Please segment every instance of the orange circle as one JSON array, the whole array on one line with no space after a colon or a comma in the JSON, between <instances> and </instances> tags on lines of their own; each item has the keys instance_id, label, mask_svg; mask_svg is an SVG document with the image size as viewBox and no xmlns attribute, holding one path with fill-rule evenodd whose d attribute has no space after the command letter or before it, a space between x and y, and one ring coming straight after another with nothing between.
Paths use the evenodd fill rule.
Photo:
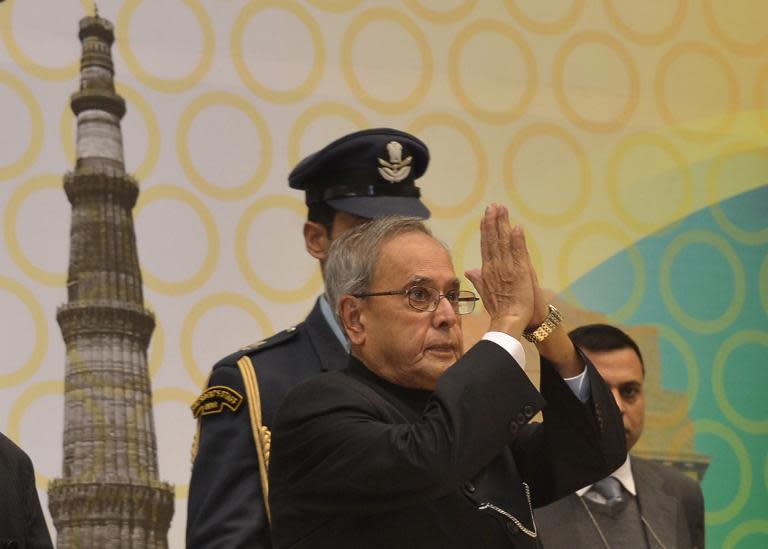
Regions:
<instances>
[{"instance_id":1,"label":"orange circle","mask_svg":"<svg viewBox=\"0 0 768 549\"><path fill-rule=\"evenodd\" d=\"M556 55L553 67L553 86L556 99L561 109L572 123L583 129L594 133L604 133L616 131L626 126L638 106L640 93L640 83L638 70L629 52L624 45L612 36L604 32L587 30L575 35L565 42ZM565 91L564 74L565 64L569 55L578 47L588 43L600 44L612 50L625 65L630 81L630 92L625 105L621 112L614 119L606 121L595 121L581 115L570 105Z\"/></svg>"},{"instance_id":2,"label":"orange circle","mask_svg":"<svg viewBox=\"0 0 768 549\"><path fill-rule=\"evenodd\" d=\"M674 45L662 58L658 65L655 81L655 91L657 106L662 117L669 125L674 127L686 138L696 141L711 141L720 138L732 123L739 109L739 91L736 74L721 51L709 44L701 42L687 42ZM684 127L680 121L676 119L670 108L665 102L666 86L665 82L667 73L671 68L672 64L685 54L698 54L709 58L721 67L728 81L729 89L729 111L720 123L706 131L693 131Z\"/></svg>"},{"instance_id":3,"label":"orange circle","mask_svg":"<svg viewBox=\"0 0 768 549\"><path fill-rule=\"evenodd\" d=\"M712 8L712 0L702 0L702 11L707 25L715 36L734 52L742 55L753 56L765 56L768 51L768 35L755 43L745 43L732 38L725 33L722 28L718 26L718 20Z\"/></svg>"},{"instance_id":4,"label":"orange circle","mask_svg":"<svg viewBox=\"0 0 768 549\"><path fill-rule=\"evenodd\" d=\"M768 132L768 107L766 99L768 96L768 62L759 72L756 78L755 85L755 92L754 103L762 126L764 131Z\"/></svg>"},{"instance_id":5,"label":"orange circle","mask_svg":"<svg viewBox=\"0 0 768 549\"><path fill-rule=\"evenodd\" d=\"M524 215L540 225L552 227L562 226L575 222L578 217L585 209L589 201L591 185L591 171L587 155L578 140L566 131L558 126L542 123L536 123L525 127L515 133L507 148L503 157L503 182L508 195L514 204ZM525 203L516 188L513 176L513 164L522 145L531 138L540 135L546 135L554 138L564 143L572 150L579 163L581 176L579 193L575 201L565 211L553 213L543 213Z\"/></svg>"},{"instance_id":6,"label":"orange circle","mask_svg":"<svg viewBox=\"0 0 768 549\"><path fill-rule=\"evenodd\" d=\"M575 0L572 5L570 10L562 17L553 21L543 22L534 19L529 16L516 4L515 0L506 0L505 3L507 9L510 13L522 26L531 31L543 34L559 34L565 32L573 26L582 13L585 4L584 0Z\"/></svg>"},{"instance_id":7,"label":"orange circle","mask_svg":"<svg viewBox=\"0 0 768 549\"><path fill-rule=\"evenodd\" d=\"M650 46L658 45L673 38L678 33L687 13L688 0L678 0L676 10L671 21L667 25L657 32L640 32L634 29L623 20L619 14L614 4L614 0L604 0L604 5L608 17L621 34L627 38L641 45Z\"/></svg>"},{"instance_id":8,"label":"orange circle","mask_svg":"<svg viewBox=\"0 0 768 549\"><path fill-rule=\"evenodd\" d=\"M404 112L413 108L423 100L429 89L433 77L434 63L429 42L420 27L400 11L388 8L375 8L366 11L357 16L350 24L343 36L341 50L341 67L345 78L349 87L360 102L370 108L385 114L395 114ZM375 21L386 21L399 26L407 32L417 44L421 57L422 73L418 84L404 99L382 99L375 97L364 88L354 71L353 55L354 43L357 37L366 26Z\"/></svg>"},{"instance_id":9,"label":"orange circle","mask_svg":"<svg viewBox=\"0 0 768 549\"><path fill-rule=\"evenodd\" d=\"M538 79L534 54L522 35L517 30L510 26L494 20L485 19L473 22L459 33L450 48L448 74L451 88L463 108L481 121L491 124L505 124L513 121L520 117L527 109L536 93L538 85ZM499 34L509 39L515 44L522 55L526 66L526 75L524 80L527 84L517 104L505 110L493 110L484 108L471 100L465 91L461 82L460 71L460 58L463 49L469 41L482 32Z\"/></svg>"},{"instance_id":10,"label":"orange circle","mask_svg":"<svg viewBox=\"0 0 768 549\"><path fill-rule=\"evenodd\" d=\"M468 16L476 6L478 0L468 0L451 9L445 10L436 10L423 6L416 0L404 0L404 3L417 15L422 18L434 23L451 23L456 22Z\"/></svg>"},{"instance_id":11,"label":"orange circle","mask_svg":"<svg viewBox=\"0 0 768 549\"><path fill-rule=\"evenodd\" d=\"M475 157L477 165L477 176L472 185L472 192L458 204L451 206L442 206L431 201L427 204L433 216L440 218L449 218L460 217L474 208L484 195L487 189L488 173L488 161L479 135L473 130L471 126L461 119L450 114L444 113L434 113L421 116L408 126L408 131L417 135L427 127L438 126L448 127L456 131L466 139Z\"/></svg>"}]
</instances>

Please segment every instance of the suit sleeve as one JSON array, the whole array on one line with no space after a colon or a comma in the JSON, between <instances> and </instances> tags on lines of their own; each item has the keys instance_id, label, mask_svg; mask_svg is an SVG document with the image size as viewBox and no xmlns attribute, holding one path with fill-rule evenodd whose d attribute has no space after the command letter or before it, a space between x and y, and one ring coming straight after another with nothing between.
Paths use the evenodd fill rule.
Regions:
<instances>
[{"instance_id":1,"label":"suit sleeve","mask_svg":"<svg viewBox=\"0 0 768 549\"><path fill-rule=\"evenodd\" d=\"M541 363L541 391L547 403L543 411L543 423L526 425L512 445L516 463L523 479L532 487L532 502L534 507L543 506L608 475L622 464L626 458L625 437L620 412L610 391L597 371L585 355L581 354L585 363L591 394L587 402L582 403L555 370L550 362L543 357Z\"/></svg>"},{"instance_id":2,"label":"suit sleeve","mask_svg":"<svg viewBox=\"0 0 768 549\"><path fill-rule=\"evenodd\" d=\"M20 465L20 478L24 493L23 497L24 499L23 504L27 523L25 525L25 547L40 549L53 549L53 545L44 517L38 496L35 482L34 469L30 458L24 453Z\"/></svg>"},{"instance_id":3,"label":"suit sleeve","mask_svg":"<svg viewBox=\"0 0 768 549\"><path fill-rule=\"evenodd\" d=\"M289 394L278 412L272 442L270 465L271 501L276 521L279 507L299 504L301 513L358 512L374 513L451 493L460 481L470 478L484 467L508 444L512 436L510 426L525 407L531 415L543 405L543 400L522 370L506 351L494 343L482 340L442 376L420 419L413 423L391 415L397 409L368 387L343 375L316 378L301 385Z\"/></svg>"},{"instance_id":4,"label":"suit sleeve","mask_svg":"<svg viewBox=\"0 0 768 549\"><path fill-rule=\"evenodd\" d=\"M684 506L687 514L687 519L690 532L691 546L695 549L705 549L705 521L704 517L705 513L704 500L700 484L697 482L692 482L689 488L689 495L684 502Z\"/></svg>"},{"instance_id":5,"label":"suit sleeve","mask_svg":"<svg viewBox=\"0 0 768 549\"><path fill-rule=\"evenodd\" d=\"M198 452L193 465L188 502L186 543L189 549L214 549L267 548L271 547L259 476L259 465L249 419L247 399L239 369L231 367L216 367L208 385L229 387L244 397L236 412L225 409L218 413L201 416L200 436Z\"/></svg>"}]
</instances>

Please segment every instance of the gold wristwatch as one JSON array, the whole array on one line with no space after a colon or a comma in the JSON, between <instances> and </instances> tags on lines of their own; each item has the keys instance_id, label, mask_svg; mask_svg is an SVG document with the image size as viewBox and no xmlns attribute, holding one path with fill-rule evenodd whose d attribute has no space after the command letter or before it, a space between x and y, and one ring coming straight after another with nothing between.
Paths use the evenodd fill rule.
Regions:
<instances>
[{"instance_id":1,"label":"gold wristwatch","mask_svg":"<svg viewBox=\"0 0 768 549\"><path fill-rule=\"evenodd\" d=\"M563 317L560 311L550 304L549 307L549 313L542 323L535 329L530 331L524 331L523 336L529 341L533 343L539 343L545 340L553 330L561 324Z\"/></svg>"}]
</instances>

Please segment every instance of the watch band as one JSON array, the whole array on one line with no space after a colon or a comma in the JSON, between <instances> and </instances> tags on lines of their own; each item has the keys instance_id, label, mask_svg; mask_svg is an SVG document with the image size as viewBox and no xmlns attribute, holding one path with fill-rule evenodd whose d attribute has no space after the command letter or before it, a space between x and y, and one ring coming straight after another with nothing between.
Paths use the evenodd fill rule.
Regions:
<instances>
[{"instance_id":1,"label":"watch band","mask_svg":"<svg viewBox=\"0 0 768 549\"><path fill-rule=\"evenodd\" d=\"M562 323L563 317L560 311L551 304L549 306L549 313L542 323L536 329L524 331L523 336L524 338L533 343L539 343L545 340L553 330Z\"/></svg>"}]
</instances>

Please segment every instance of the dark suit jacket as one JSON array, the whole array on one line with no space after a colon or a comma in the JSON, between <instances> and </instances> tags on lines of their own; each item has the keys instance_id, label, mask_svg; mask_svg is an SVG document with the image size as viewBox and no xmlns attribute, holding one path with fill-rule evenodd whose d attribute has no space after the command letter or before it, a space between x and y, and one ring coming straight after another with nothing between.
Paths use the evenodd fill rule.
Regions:
<instances>
[{"instance_id":1,"label":"dark suit jacket","mask_svg":"<svg viewBox=\"0 0 768 549\"><path fill-rule=\"evenodd\" d=\"M36 490L33 466L27 454L0 432L0 549L52 549L53 545L46 525Z\"/></svg>"},{"instance_id":2,"label":"dark suit jacket","mask_svg":"<svg viewBox=\"0 0 768 549\"><path fill-rule=\"evenodd\" d=\"M699 484L679 471L633 456L631 462L640 510L659 539L669 548L684 549L703 549L705 536L704 527L704 503L701 489ZM592 540L599 538L577 495L572 494L567 497L543 508L536 510L535 515L544 549L592 549ZM647 538L652 541L654 535L646 531ZM650 547L658 547L653 542Z\"/></svg>"},{"instance_id":3,"label":"dark suit jacket","mask_svg":"<svg viewBox=\"0 0 768 549\"><path fill-rule=\"evenodd\" d=\"M587 366L593 395L590 403L582 404L548 362L542 361L540 394L511 356L494 342L481 341L442 376L434 393L402 388L378 378L353 357L347 370L315 377L297 387L286 397L274 424L269 474L273 544L279 548L399 548L536 547L530 504L541 505L608 474L623 462L625 455L623 427L613 398L593 366ZM528 425L529 421L544 405L544 424Z\"/></svg>"},{"instance_id":4,"label":"dark suit jacket","mask_svg":"<svg viewBox=\"0 0 768 549\"><path fill-rule=\"evenodd\" d=\"M220 413L201 416L198 452L193 464L188 503L186 540L188 548L254 549L271 547L263 502L258 459L249 419L247 398L237 361L244 355L250 356L259 384L263 424L270 427L278 406L287 392L301 381L322 372L342 369L346 364L348 354L324 318L317 302L304 323L283 331L257 344L232 354L218 362L214 367L208 386L223 386L235 391L245 399L235 412L225 408Z\"/></svg>"}]
</instances>

